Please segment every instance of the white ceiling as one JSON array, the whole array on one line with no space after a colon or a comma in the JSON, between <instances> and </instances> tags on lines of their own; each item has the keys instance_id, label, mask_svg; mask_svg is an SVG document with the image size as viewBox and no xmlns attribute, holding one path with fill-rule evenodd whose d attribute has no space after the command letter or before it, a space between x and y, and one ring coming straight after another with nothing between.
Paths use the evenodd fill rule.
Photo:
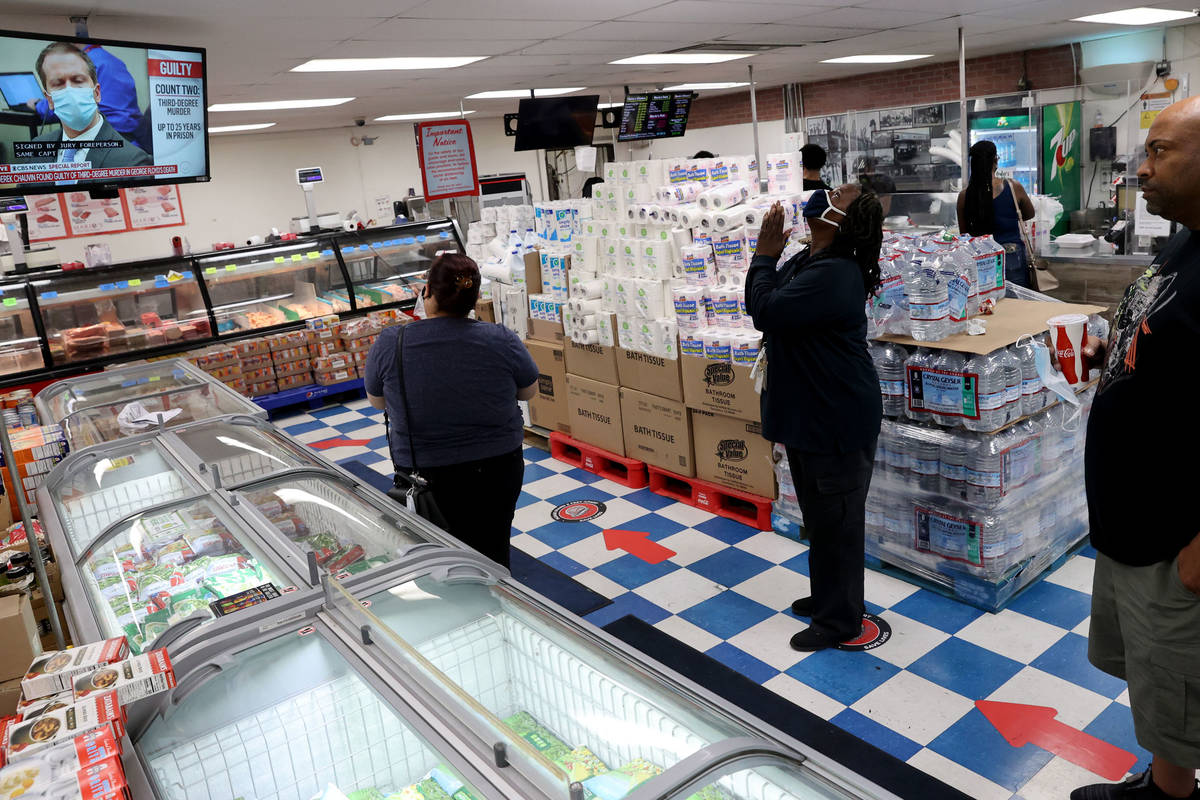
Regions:
<instances>
[{"instance_id":1,"label":"white ceiling","mask_svg":"<svg viewBox=\"0 0 1200 800\"><path fill-rule=\"evenodd\" d=\"M467 94L487 90L576 85L619 101L626 85L640 88L684 82L746 80L748 63L754 65L756 80L767 85L832 78L875 71L880 67L820 64L821 59L863 53L922 52L944 61L957 58L956 28L966 29L968 56L1039 47L1128 32L1131 28L1068 22L1070 18L1136 5L1132 0L662 0L277 0L0 0L0 28L63 34L74 32L67 16L88 15L91 36L208 48L210 103L355 95L356 101L333 108L285 112L213 114L213 125L276 121L273 131L349 126L354 118L453 109ZM311 58L486 54L487 59L458 69L416 72L293 73L288 70ZM778 49L722 65L655 67L610 65L611 60L637 54L677 49L712 42L780 45ZM466 101L482 118L516 110L517 100ZM1156 7L1190 9L1194 0L1163 0Z\"/></svg>"}]
</instances>

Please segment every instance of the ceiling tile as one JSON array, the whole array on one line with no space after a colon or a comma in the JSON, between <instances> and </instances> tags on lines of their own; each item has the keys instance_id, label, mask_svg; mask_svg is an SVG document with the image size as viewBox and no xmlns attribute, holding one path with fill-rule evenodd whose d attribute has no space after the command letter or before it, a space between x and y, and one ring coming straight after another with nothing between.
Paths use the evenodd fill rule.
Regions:
<instances>
[{"instance_id":1,"label":"ceiling tile","mask_svg":"<svg viewBox=\"0 0 1200 800\"><path fill-rule=\"evenodd\" d=\"M735 27L727 24L714 23L670 22L640 22L616 21L597 24L593 27L573 32L561 38L568 39L624 39L634 41L668 41L677 42L679 47L722 36Z\"/></svg>"},{"instance_id":2,"label":"ceiling tile","mask_svg":"<svg viewBox=\"0 0 1200 800\"><path fill-rule=\"evenodd\" d=\"M869 32L882 29L882 23L871 30L834 27L823 27L804 25L761 24L736 27L728 31L720 38L726 41L767 44L801 44L828 41L835 41Z\"/></svg>"},{"instance_id":3,"label":"ceiling tile","mask_svg":"<svg viewBox=\"0 0 1200 800\"><path fill-rule=\"evenodd\" d=\"M399 18L386 21L376 25L364 33L353 38L365 40L406 42L428 40L451 41L463 41L497 39L533 39L538 40L556 37L586 29L592 23L568 21L520 21L508 19L482 19L436 20Z\"/></svg>"},{"instance_id":4,"label":"ceiling tile","mask_svg":"<svg viewBox=\"0 0 1200 800\"><path fill-rule=\"evenodd\" d=\"M449 55L446 41L410 41L398 42L378 40L368 41L353 39L335 44L335 52L314 53L313 57L366 58L413 56L440 56ZM454 55L491 56L520 52L525 48L538 44L538 40L526 39L472 39L455 48ZM549 55L554 53L537 53Z\"/></svg>"},{"instance_id":5,"label":"ceiling tile","mask_svg":"<svg viewBox=\"0 0 1200 800\"><path fill-rule=\"evenodd\" d=\"M857 6L875 9L886 12L891 11L924 11L944 14L967 13L990 9L1002 9L1009 5L1000 0L867 0L866 2L856 3Z\"/></svg>"},{"instance_id":6,"label":"ceiling tile","mask_svg":"<svg viewBox=\"0 0 1200 800\"><path fill-rule=\"evenodd\" d=\"M817 11L822 10L814 6L799 7L789 4L746 2L727 2L720 0L676 0L653 9L625 17L622 21L643 22L712 22L736 24L777 22L797 17L807 10Z\"/></svg>"},{"instance_id":7,"label":"ceiling tile","mask_svg":"<svg viewBox=\"0 0 1200 800\"><path fill-rule=\"evenodd\" d=\"M670 0L604 0L600 2L580 2L576 0L505 0L501 5L495 0L428 0L415 9L403 14L408 17L452 20L485 18L499 15L512 20L556 20L605 21L640 12L665 4Z\"/></svg>"},{"instance_id":8,"label":"ceiling tile","mask_svg":"<svg viewBox=\"0 0 1200 800\"><path fill-rule=\"evenodd\" d=\"M649 52L659 52L677 47L679 43L671 41L592 40L588 39L566 40L552 39L526 46L521 52L536 55L580 54L589 55L597 55L612 60L627 56Z\"/></svg>"},{"instance_id":9,"label":"ceiling tile","mask_svg":"<svg viewBox=\"0 0 1200 800\"><path fill-rule=\"evenodd\" d=\"M844 7L819 10L818 13L802 13L783 21L798 24L809 24L824 27L837 27L878 29L891 29L938 19L948 16L951 12L902 10L889 8L885 11L869 8Z\"/></svg>"}]
</instances>

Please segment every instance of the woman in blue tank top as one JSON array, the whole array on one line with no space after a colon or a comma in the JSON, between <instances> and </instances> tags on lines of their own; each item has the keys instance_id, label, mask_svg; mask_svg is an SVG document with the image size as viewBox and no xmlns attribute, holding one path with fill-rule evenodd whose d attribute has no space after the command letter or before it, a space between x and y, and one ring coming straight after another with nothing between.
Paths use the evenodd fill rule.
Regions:
<instances>
[{"instance_id":1,"label":"woman in blue tank top","mask_svg":"<svg viewBox=\"0 0 1200 800\"><path fill-rule=\"evenodd\" d=\"M1033 218L1035 209L1024 187L1014 181L997 177L998 158L995 144L987 140L980 140L969 149L969 181L967 187L959 193L957 207L960 232L974 236L991 235L1005 248L1005 281L1030 289L1029 260L1022 238L1017 212L1019 205L1021 222Z\"/></svg>"}]
</instances>

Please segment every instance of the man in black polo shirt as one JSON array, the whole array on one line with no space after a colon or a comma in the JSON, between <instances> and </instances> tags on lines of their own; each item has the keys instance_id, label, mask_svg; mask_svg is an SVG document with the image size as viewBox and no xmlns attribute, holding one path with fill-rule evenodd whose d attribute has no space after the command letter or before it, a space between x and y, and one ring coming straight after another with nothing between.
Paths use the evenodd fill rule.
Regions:
<instances>
[{"instance_id":1,"label":"man in black polo shirt","mask_svg":"<svg viewBox=\"0 0 1200 800\"><path fill-rule=\"evenodd\" d=\"M814 143L809 143L800 148L804 191L816 190L820 189L831 190L832 188L821 176L820 172L827 162L827 155L824 148Z\"/></svg>"},{"instance_id":2,"label":"man in black polo shirt","mask_svg":"<svg viewBox=\"0 0 1200 800\"><path fill-rule=\"evenodd\" d=\"M1107 354L1088 427L1085 462L1092 541L1097 550L1088 659L1101 670L1127 680L1137 741L1154 755L1151 768L1121 784L1099 784L1076 789L1071 800L1200 798L1195 776L1200 764L1200 523L1195 498L1200 432L1190 394L1197 385L1195 347L1200 335L1200 97L1172 104L1158 116L1147 135L1146 158L1137 172L1149 211L1181 224L1182 228L1127 291L1118 309L1107 345L1091 337L1083 351L1090 358Z\"/></svg>"}]
</instances>

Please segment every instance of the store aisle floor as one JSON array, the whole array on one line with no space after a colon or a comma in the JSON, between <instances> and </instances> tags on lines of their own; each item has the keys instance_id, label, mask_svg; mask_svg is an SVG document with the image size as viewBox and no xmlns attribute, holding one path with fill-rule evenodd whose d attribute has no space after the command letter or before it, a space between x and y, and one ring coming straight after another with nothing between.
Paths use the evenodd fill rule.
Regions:
<instances>
[{"instance_id":1,"label":"store aisle floor","mask_svg":"<svg viewBox=\"0 0 1200 800\"><path fill-rule=\"evenodd\" d=\"M527 447L525 485L515 519L512 545L614 601L585 618L599 626L630 613L876 746L980 800L1063 800L1074 787L1102 779L1033 745L1012 748L973 705L981 699L1054 707L1059 721L1139 755L1138 772L1150 758L1134 739L1125 683L1097 671L1085 659L1094 553L1087 548L999 614L988 614L871 570L866 571L867 609L891 624L892 638L869 652L824 651L808 655L791 651L787 639L806 624L784 609L809 589L807 547L771 532L761 532L643 490L632 490L557 461L542 451ZM277 424L304 442L321 446L326 457L341 463L358 460L383 474L392 474L381 414L361 400L279 420ZM605 549L603 528L638 530L676 553L665 562L652 566L632 555ZM588 521L555 521L554 508L580 499L604 505L602 513ZM332 438L355 442L330 447Z\"/></svg>"}]
</instances>

